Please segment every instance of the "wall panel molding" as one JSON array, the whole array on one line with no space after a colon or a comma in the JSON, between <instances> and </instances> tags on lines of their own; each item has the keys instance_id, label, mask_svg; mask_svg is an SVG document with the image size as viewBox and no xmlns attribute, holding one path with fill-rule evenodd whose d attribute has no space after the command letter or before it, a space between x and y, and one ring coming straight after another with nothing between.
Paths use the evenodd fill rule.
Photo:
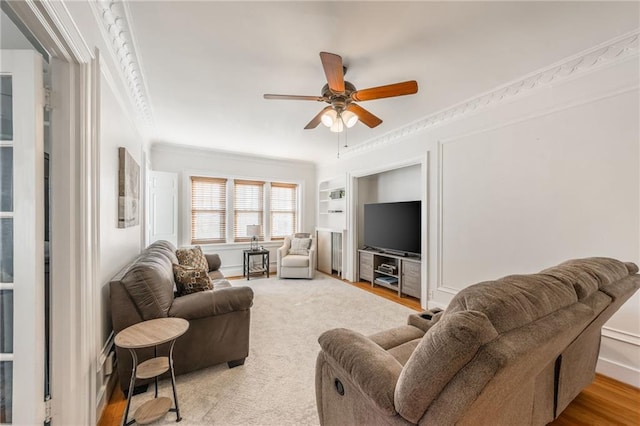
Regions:
<instances>
[{"instance_id":1,"label":"wall panel molding","mask_svg":"<svg viewBox=\"0 0 640 426\"><path fill-rule=\"evenodd\" d=\"M512 120L478 129L471 132L440 140L437 141L437 198L438 202L437 209L437 242L436 265L437 271L436 290L440 291L453 295L457 294L461 290L445 284L444 271L444 244L443 223L445 215L444 212L444 168L445 164L444 155L445 148L448 144L457 142L469 137L500 129L517 124L533 120L539 119L543 117L611 98L623 95L640 90L640 85L632 85L612 92L584 99L554 108L531 114ZM616 333L612 331L609 337L630 343L637 344L630 341L622 340ZM638 340L640 343L640 337L635 336Z\"/></svg>"},{"instance_id":2,"label":"wall panel molding","mask_svg":"<svg viewBox=\"0 0 640 426\"><path fill-rule=\"evenodd\" d=\"M344 149L343 153L345 157L350 156L398 142L407 137L426 129L431 128L477 113L489 107L497 105L559 82L575 78L598 69L638 57L640 46L640 30L635 30L577 54L489 91L435 113L428 115L421 119L380 136Z\"/></svg>"},{"instance_id":3,"label":"wall panel molding","mask_svg":"<svg viewBox=\"0 0 640 426\"><path fill-rule=\"evenodd\" d=\"M608 338L612 339L638 347L640 347L640 335L609 327L605 325L602 329L602 336Z\"/></svg>"}]
</instances>

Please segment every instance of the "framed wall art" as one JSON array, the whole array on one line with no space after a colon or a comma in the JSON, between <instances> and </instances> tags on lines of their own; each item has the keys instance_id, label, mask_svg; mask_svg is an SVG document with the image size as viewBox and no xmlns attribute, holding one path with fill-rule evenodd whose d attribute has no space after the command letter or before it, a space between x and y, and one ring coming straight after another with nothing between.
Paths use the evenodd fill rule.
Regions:
<instances>
[{"instance_id":1,"label":"framed wall art","mask_svg":"<svg viewBox=\"0 0 640 426\"><path fill-rule=\"evenodd\" d=\"M126 228L138 225L139 221L140 179L140 167L124 147L119 147L119 164L118 181L119 194L118 203L118 228Z\"/></svg>"}]
</instances>

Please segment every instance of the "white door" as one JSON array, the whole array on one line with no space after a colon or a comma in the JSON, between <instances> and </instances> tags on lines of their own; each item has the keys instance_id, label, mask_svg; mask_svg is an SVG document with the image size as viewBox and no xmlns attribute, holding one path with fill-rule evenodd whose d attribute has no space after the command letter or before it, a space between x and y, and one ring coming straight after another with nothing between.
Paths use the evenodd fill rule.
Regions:
<instances>
[{"instance_id":1,"label":"white door","mask_svg":"<svg viewBox=\"0 0 640 426\"><path fill-rule=\"evenodd\" d=\"M44 188L43 109L42 57L32 50L1 50L0 55L0 74L2 94L0 112L0 185L2 192L0 201L0 424L42 424L44 420L44 279Z\"/></svg>"},{"instance_id":2,"label":"white door","mask_svg":"<svg viewBox=\"0 0 640 426\"><path fill-rule=\"evenodd\" d=\"M168 240L177 246L178 237L177 233L178 221L177 215L178 211L178 178L176 173L150 171L148 177L148 189L150 205L149 208L150 213L149 234L149 243L159 240Z\"/></svg>"}]
</instances>

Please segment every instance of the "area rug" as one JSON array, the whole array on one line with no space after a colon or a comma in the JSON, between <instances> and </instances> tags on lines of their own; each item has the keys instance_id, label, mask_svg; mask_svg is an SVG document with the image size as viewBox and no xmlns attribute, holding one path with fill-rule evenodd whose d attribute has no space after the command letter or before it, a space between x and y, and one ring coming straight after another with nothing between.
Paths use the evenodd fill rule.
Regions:
<instances>
[{"instance_id":1,"label":"area rug","mask_svg":"<svg viewBox=\"0 0 640 426\"><path fill-rule=\"evenodd\" d=\"M327 330L339 327L350 328L366 335L406 323L407 317L413 310L317 272L315 280L279 279L275 278L231 281L234 286L250 285L255 294L251 317L250 353L243 366L231 369L224 364L176 377L177 392L182 418L181 425L319 425L315 399L315 362L319 351L318 336ZM148 392L133 397L131 411L153 396L153 386L149 386ZM160 382L160 395L171 397L170 380ZM175 424L176 414L170 412L156 424Z\"/></svg>"}]
</instances>

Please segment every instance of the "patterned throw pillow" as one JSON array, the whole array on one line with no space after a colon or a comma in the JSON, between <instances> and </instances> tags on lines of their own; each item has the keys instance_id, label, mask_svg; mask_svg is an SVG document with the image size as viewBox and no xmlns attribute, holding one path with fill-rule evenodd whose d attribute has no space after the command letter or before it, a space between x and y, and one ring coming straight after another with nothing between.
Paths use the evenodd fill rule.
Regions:
<instances>
[{"instance_id":1,"label":"patterned throw pillow","mask_svg":"<svg viewBox=\"0 0 640 426\"><path fill-rule=\"evenodd\" d=\"M203 269L207 271L209 269L207 260L202 251L200 246L196 246L192 248L185 248L176 250L176 256L180 265L199 269Z\"/></svg>"},{"instance_id":2,"label":"patterned throw pillow","mask_svg":"<svg viewBox=\"0 0 640 426\"><path fill-rule=\"evenodd\" d=\"M179 296L207 290L211 290L214 288L213 283L206 270L207 269L195 268L174 264L173 267L174 276Z\"/></svg>"},{"instance_id":3,"label":"patterned throw pillow","mask_svg":"<svg viewBox=\"0 0 640 426\"><path fill-rule=\"evenodd\" d=\"M291 246L289 250L289 254L296 255L309 255L309 250L311 243L311 238L293 238L291 241Z\"/></svg>"}]
</instances>

